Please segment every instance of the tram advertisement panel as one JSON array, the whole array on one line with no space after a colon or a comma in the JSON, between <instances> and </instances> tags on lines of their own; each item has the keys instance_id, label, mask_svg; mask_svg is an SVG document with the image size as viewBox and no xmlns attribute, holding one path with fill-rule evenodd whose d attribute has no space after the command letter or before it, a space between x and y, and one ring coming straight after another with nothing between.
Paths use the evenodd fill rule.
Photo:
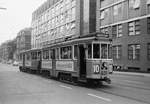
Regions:
<instances>
[{"instance_id":1,"label":"tram advertisement panel","mask_svg":"<svg viewBox=\"0 0 150 104\"><path fill-rule=\"evenodd\" d=\"M74 71L74 66L72 61L57 61L56 64L56 68L57 70L68 71Z\"/></svg>"},{"instance_id":2,"label":"tram advertisement panel","mask_svg":"<svg viewBox=\"0 0 150 104\"><path fill-rule=\"evenodd\" d=\"M51 69L52 69L52 61L42 60L42 68Z\"/></svg>"}]
</instances>

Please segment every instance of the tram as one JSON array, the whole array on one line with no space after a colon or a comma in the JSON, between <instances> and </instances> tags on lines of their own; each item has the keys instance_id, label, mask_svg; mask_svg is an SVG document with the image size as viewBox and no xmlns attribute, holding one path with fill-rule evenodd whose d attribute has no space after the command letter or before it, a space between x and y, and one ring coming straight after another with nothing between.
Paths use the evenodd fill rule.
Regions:
<instances>
[{"instance_id":1,"label":"tram","mask_svg":"<svg viewBox=\"0 0 150 104\"><path fill-rule=\"evenodd\" d=\"M42 49L30 50L20 53L20 63L23 63L19 65L20 71L31 72L40 73L38 74L47 75L56 78L60 80L65 80L74 82L99 83L103 81L108 82L106 83L111 83L110 74L112 71L113 65L113 61L111 57L111 47L112 49L111 41L106 35L97 33L93 33L85 36L81 36L73 38L65 38L63 41L59 42L55 42L55 43L44 46Z\"/></svg>"}]
</instances>

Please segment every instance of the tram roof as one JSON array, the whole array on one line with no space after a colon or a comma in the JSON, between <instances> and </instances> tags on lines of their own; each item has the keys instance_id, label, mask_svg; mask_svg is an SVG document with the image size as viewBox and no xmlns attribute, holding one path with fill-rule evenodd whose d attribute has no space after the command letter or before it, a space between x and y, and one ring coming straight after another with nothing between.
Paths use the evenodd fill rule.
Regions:
<instances>
[{"instance_id":1,"label":"tram roof","mask_svg":"<svg viewBox=\"0 0 150 104\"><path fill-rule=\"evenodd\" d=\"M72 37L70 36L65 38L60 41L48 44L46 44L43 48L53 47L53 46L66 44L69 43L77 43L82 42L80 43L88 42L94 40L104 40L111 41L111 39L110 39L108 34L101 33L97 32L93 33L91 33L87 35L77 36L79 37Z\"/></svg>"},{"instance_id":2,"label":"tram roof","mask_svg":"<svg viewBox=\"0 0 150 104\"><path fill-rule=\"evenodd\" d=\"M22 51L19 53L24 53L32 51L32 52L37 51L39 51L43 48L39 48L37 49L36 47L35 49L31 49Z\"/></svg>"}]
</instances>

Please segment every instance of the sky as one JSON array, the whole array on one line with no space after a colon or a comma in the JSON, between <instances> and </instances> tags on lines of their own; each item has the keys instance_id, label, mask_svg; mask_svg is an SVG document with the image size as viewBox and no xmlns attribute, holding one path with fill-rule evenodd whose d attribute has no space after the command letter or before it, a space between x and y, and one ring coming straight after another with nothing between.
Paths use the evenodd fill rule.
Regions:
<instances>
[{"instance_id":1,"label":"sky","mask_svg":"<svg viewBox=\"0 0 150 104\"><path fill-rule=\"evenodd\" d=\"M17 34L20 30L31 26L32 12L36 10L40 5L46 1L47 0L0 0L0 7L8 8L5 10L1 10L0 8L0 44L6 41L7 40L9 40L14 39L17 35Z\"/></svg>"}]
</instances>

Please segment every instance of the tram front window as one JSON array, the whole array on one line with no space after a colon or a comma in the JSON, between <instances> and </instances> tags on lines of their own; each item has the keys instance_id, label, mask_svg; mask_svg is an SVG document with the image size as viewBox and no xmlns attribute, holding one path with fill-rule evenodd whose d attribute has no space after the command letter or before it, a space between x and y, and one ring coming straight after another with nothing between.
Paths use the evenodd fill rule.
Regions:
<instances>
[{"instance_id":1,"label":"tram front window","mask_svg":"<svg viewBox=\"0 0 150 104\"><path fill-rule=\"evenodd\" d=\"M103 59L107 59L107 54L108 56L107 52L108 52L107 48L107 44L101 44L101 58Z\"/></svg>"},{"instance_id":2,"label":"tram front window","mask_svg":"<svg viewBox=\"0 0 150 104\"><path fill-rule=\"evenodd\" d=\"M76 45L74 45L74 59L77 59L78 55L78 46Z\"/></svg>"},{"instance_id":3,"label":"tram front window","mask_svg":"<svg viewBox=\"0 0 150 104\"><path fill-rule=\"evenodd\" d=\"M92 58L92 45L90 44L88 44L88 57L89 59Z\"/></svg>"},{"instance_id":4,"label":"tram front window","mask_svg":"<svg viewBox=\"0 0 150 104\"><path fill-rule=\"evenodd\" d=\"M100 44L93 44L93 58L100 58Z\"/></svg>"}]
</instances>

